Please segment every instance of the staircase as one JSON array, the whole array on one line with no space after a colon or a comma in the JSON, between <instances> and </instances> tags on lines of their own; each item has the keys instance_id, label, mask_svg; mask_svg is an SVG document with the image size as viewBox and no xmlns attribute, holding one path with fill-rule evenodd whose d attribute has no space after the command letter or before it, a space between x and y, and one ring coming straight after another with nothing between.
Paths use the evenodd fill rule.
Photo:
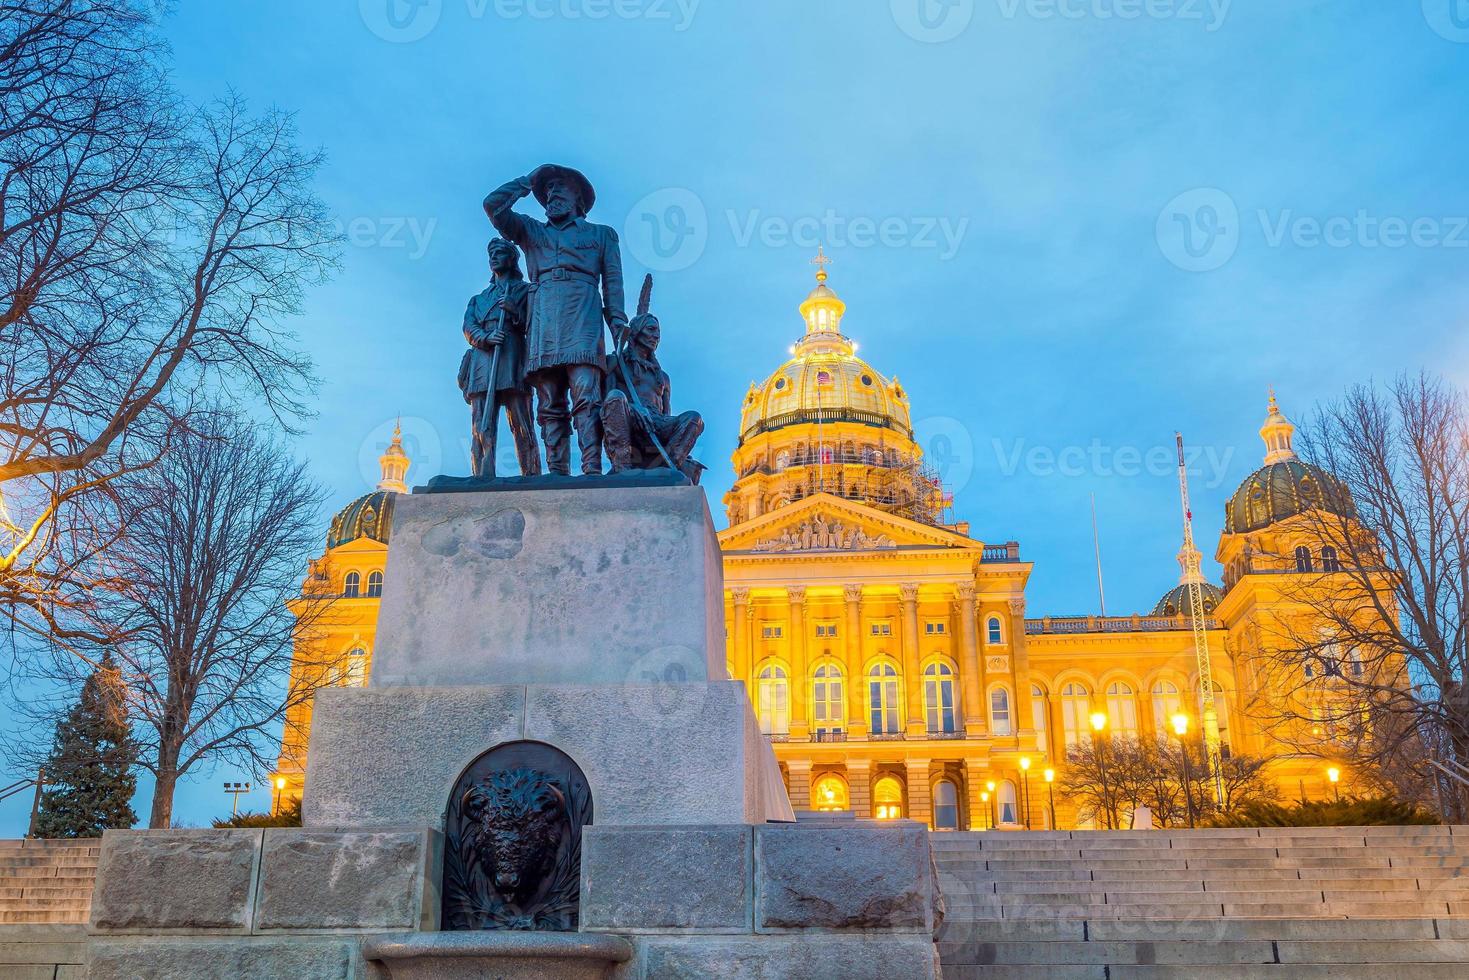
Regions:
<instances>
[{"instance_id":1,"label":"staircase","mask_svg":"<svg viewBox=\"0 0 1469 980\"><path fill-rule=\"evenodd\" d=\"M1403 827L1172 831L984 833L935 834L931 837L949 914L939 940L945 980L993 980L1042 976L1047 980L1119 980L1384 977L1388 968L1417 980L1469 977L1469 827Z\"/></svg>"},{"instance_id":2,"label":"staircase","mask_svg":"<svg viewBox=\"0 0 1469 980\"><path fill-rule=\"evenodd\" d=\"M92 888L96 874L100 840L0 840L0 925L43 924L85 924L90 911Z\"/></svg>"}]
</instances>

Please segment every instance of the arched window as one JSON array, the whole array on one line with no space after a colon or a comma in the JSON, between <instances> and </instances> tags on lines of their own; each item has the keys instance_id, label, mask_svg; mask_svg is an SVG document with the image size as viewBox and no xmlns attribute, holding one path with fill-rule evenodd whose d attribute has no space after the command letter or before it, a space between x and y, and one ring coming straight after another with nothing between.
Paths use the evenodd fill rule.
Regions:
<instances>
[{"instance_id":1,"label":"arched window","mask_svg":"<svg viewBox=\"0 0 1469 980\"><path fill-rule=\"evenodd\" d=\"M343 593L344 597L354 598L360 596L360 574L355 571L351 571L345 576Z\"/></svg>"},{"instance_id":2,"label":"arched window","mask_svg":"<svg viewBox=\"0 0 1469 980\"><path fill-rule=\"evenodd\" d=\"M368 597L381 597L383 590L383 573L380 571L374 571L369 574L367 582L367 593Z\"/></svg>"},{"instance_id":3,"label":"arched window","mask_svg":"<svg viewBox=\"0 0 1469 980\"><path fill-rule=\"evenodd\" d=\"M1062 688L1060 698L1065 746L1069 749L1090 740L1090 694L1086 687L1079 683L1073 682L1067 684Z\"/></svg>"},{"instance_id":4,"label":"arched window","mask_svg":"<svg viewBox=\"0 0 1469 980\"><path fill-rule=\"evenodd\" d=\"M987 643L994 645L998 645L1003 643L1003 631L1001 619L997 616L990 616L987 622Z\"/></svg>"},{"instance_id":5,"label":"arched window","mask_svg":"<svg viewBox=\"0 0 1469 980\"><path fill-rule=\"evenodd\" d=\"M1214 704L1217 716L1221 742L1227 757L1230 744L1229 728L1230 724L1228 699L1222 686L1216 680L1213 684L1214 696ZM1203 709L1201 689L1196 693L1197 705L1201 718Z\"/></svg>"},{"instance_id":6,"label":"arched window","mask_svg":"<svg viewBox=\"0 0 1469 980\"><path fill-rule=\"evenodd\" d=\"M868 675L869 686L868 697L870 715L869 730L875 734L897 734L900 730L897 671L890 662L883 661L875 664L870 668Z\"/></svg>"},{"instance_id":7,"label":"arched window","mask_svg":"<svg viewBox=\"0 0 1469 980\"><path fill-rule=\"evenodd\" d=\"M812 719L816 733L831 733L844 731L845 718L844 689L841 669L835 663L827 663L817 666L813 676Z\"/></svg>"},{"instance_id":8,"label":"arched window","mask_svg":"<svg viewBox=\"0 0 1469 980\"><path fill-rule=\"evenodd\" d=\"M882 776L873 786L873 814L876 819L901 819L904 813L902 786L897 779L891 776Z\"/></svg>"},{"instance_id":9,"label":"arched window","mask_svg":"<svg viewBox=\"0 0 1469 980\"><path fill-rule=\"evenodd\" d=\"M1175 683L1160 680L1154 684L1151 693L1155 733L1160 736L1176 737L1171 720L1173 716L1181 711L1182 703L1180 690Z\"/></svg>"},{"instance_id":10,"label":"arched window","mask_svg":"<svg viewBox=\"0 0 1469 980\"><path fill-rule=\"evenodd\" d=\"M1040 685L1031 684L1031 702L1033 726L1039 737L1042 747L1047 746L1046 734L1048 726L1048 717L1046 697L1044 690Z\"/></svg>"},{"instance_id":11,"label":"arched window","mask_svg":"<svg viewBox=\"0 0 1469 980\"><path fill-rule=\"evenodd\" d=\"M1313 561L1309 548L1301 546L1296 548L1294 553L1296 570L1299 573L1309 573L1313 571Z\"/></svg>"},{"instance_id":12,"label":"arched window","mask_svg":"<svg viewBox=\"0 0 1469 980\"><path fill-rule=\"evenodd\" d=\"M947 664L935 661L926 667L924 673L924 700L928 731L936 733L951 733L955 731L954 675L952 670Z\"/></svg>"},{"instance_id":13,"label":"arched window","mask_svg":"<svg viewBox=\"0 0 1469 980\"><path fill-rule=\"evenodd\" d=\"M934 828L939 831L958 831L959 825L958 793L954 783L947 779L940 779L933 787L933 808Z\"/></svg>"},{"instance_id":14,"label":"arched window","mask_svg":"<svg viewBox=\"0 0 1469 980\"><path fill-rule=\"evenodd\" d=\"M1331 546L1324 546L1320 552L1321 570L1325 573L1336 573L1341 571L1341 567L1337 552L1335 548Z\"/></svg>"},{"instance_id":15,"label":"arched window","mask_svg":"<svg viewBox=\"0 0 1469 980\"><path fill-rule=\"evenodd\" d=\"M348 652L342 679L343 686L356 687L365 686L367 675L367 652L362 646L356 646Z\"/></svg>"},{"instance_id":16,"label":"arched window","mask_svg":"<svg viewBox=\"0 0 1469 980\"><path fill-rule=\"evenodd\" d=\"M788 677L784 668L777 664L768 664L760 670L757 679L757 706L762 730L765 734L780 735L788 734L790 721Z\"/></svg>"},{"instance_id":17,"label":"arched window","mask_svg":"<svg viewBox=\"0 0 1469 980\"><path fill-rule=\"evenodd\" d=\"M847 810L849 797L847 784L839 775L829 774L819 778L813 786L811 803L813 809L822 812L834 812Z\"/></svg>"},{"instance_id":18,"label":"arched window","mask_svg":"<svg viewBox=\"0 0 1469 980\"><path fill-rule=\"evenodd\" d=\"M997 787L997 807L998 821L1001 826L1019 826L1017 793L1015 784L1009 780L1005 780Z\"/></svg>"},{"instance_id":19,"label":"arched window","mask_svg":"<svg viewBox=\"0 0 1469 980\"><path fill-rule=\"evenodd\" d=\"M1114 736L1126 738L1138 738L1138 727L1135 691L1125 682L1114 682L1106 689L1107 709L1110 731Z\"/></svg>"},{"instance_id":20,"label":"arched window","mask_svg":"<svg viewBox=\"0 0 1469 980\"><path fill-rule=\"evenodd\" d=\"M999 685L990 690L990 725L992 734L998 736L1008 736L1012 734L1010 697L1008 689Z\"/></svg>"}]
</instances>

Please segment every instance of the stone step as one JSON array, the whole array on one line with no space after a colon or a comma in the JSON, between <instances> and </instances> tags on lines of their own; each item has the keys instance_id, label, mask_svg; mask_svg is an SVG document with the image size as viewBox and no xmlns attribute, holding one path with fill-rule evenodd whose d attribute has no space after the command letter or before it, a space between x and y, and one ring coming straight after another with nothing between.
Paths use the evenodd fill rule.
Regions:
<instances>
[{"instance_id":1,"label":"stone step","mask_svg":"<svg viewBox=\"0 0 1469 980\"><path fill-rule=\"evenodd\" d=\"M86 910L90 908L90 897L85 899L28 897L20 898L8 898L0 899L0 911L46 911L50 910L67 911Z\"/></svg>"},{"instance_id":2,"label":"stone step","mask_svg":"<svg viewBox=\"0 0 1469 980\"><path fill-rule=\"evenodd\" d=\"M1238 965L1167 965L1133 966L1121 965L1105 968L1107 980L1381 980L1392 968L1392 963L1364 963L1360 964L1277 964L1244 966ZM1451 964L1424 963L1415 965L1411 972L1412 980L1464 980L1464 966ZM966 974L958 971L953 978L945 971L945 980L965 980L982 977L995 980L994 976L986 973Z\"/></svg>"},{"instance_id":3,"label":"stone step","mask_svg":"<svg viewBox=\"0 0 1469 980\"><path fill-rule=\"evenodd\" d=\"M943 968L971 965L1180 965L1270 964L1469 963L1469 940L1430 940L1367 941L1354 940L1301 941L1233 940L1215 941L1062 941L938 942Z\"/></svg>"},{"instance_id":4,"label":"stone step","mask_svg":"<svg viewBox=\"0 0 1469 980\"><path fill-rule=\"evenodd\" d=\"M0 909L0 924L86 924L90 914L88 910L66 912L58 911L16 911Z\"/></svg>"},{"instance_id":5,"label":"stone step","mask_svg":"<svg viewBox=\"0 0 1469 980\"><path fill-rule=\"evenodd\" d=\"M1305 941L1359 940L1372 941L1452 939L1469 939L1469 921L1400 918L1347 920L1338 918L1271 919L1165 920L1146 922L1101 919L1089 921L1011 918L1006 920L946 921L939 934L940 940L954 942L1056 941L1065 940L1124 941L1227 941L1282 940Z\"/></svg>"}]
</instances>

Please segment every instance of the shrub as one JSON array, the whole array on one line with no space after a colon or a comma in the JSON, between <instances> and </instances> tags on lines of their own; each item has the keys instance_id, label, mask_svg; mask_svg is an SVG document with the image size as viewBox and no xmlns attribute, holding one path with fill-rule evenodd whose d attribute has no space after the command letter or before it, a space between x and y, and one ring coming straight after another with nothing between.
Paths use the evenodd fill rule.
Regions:
<instances>
[{"instance_id":1,"label":"shrub","mask_svg":"<svg viewBox=\"0 0 1469 980\"><path fill-rule=\"evenodd\" d=\"M1288 806L1267 802L1249 802L1211 818L1206 822L1207 826L1221 828L1268 827L1299 827L1433 825L1441 822L1436 815L1412 803L1383 796L1379 797L1345 797L1338 801L1296 803Z\"/></svg>"},{"instance_id":2,"label":"shrub","mask_svg":"<svg viewBox=\"0 0 1469 980\"><path fill-rule=\"evenodd\" d=\"M212 823L213 827L218 829L233 828L253 828L298 827L302 826L301 800L297 799L288 804L276 813L257 813L251 812L241 813L229 818L216 819Z\"/></svg>"}]
</instances>

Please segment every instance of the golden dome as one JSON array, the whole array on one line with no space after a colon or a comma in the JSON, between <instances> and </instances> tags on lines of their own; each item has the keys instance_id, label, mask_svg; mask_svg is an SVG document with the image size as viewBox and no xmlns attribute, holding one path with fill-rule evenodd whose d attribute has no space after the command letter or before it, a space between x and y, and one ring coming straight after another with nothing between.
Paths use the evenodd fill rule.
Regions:
<instances>
[{"instance_id":1,"label":"golden dome","mask_svg":"<svg viewBox=\"0 0 1469 980\"><path fill-rule=\"evenodd\" d=\"M760 384L752 384L743 402L740 432L741 442L761 433L794 425L816 422L850 422L894 430L911 439L910 409L906 393L896 378L888 379L856 355L857 345L840 331L846 305L826 283L825 256L818 254L817 284L799 307L806 333L790 348L791 357Z\"/></svg>"}]
</instances>

